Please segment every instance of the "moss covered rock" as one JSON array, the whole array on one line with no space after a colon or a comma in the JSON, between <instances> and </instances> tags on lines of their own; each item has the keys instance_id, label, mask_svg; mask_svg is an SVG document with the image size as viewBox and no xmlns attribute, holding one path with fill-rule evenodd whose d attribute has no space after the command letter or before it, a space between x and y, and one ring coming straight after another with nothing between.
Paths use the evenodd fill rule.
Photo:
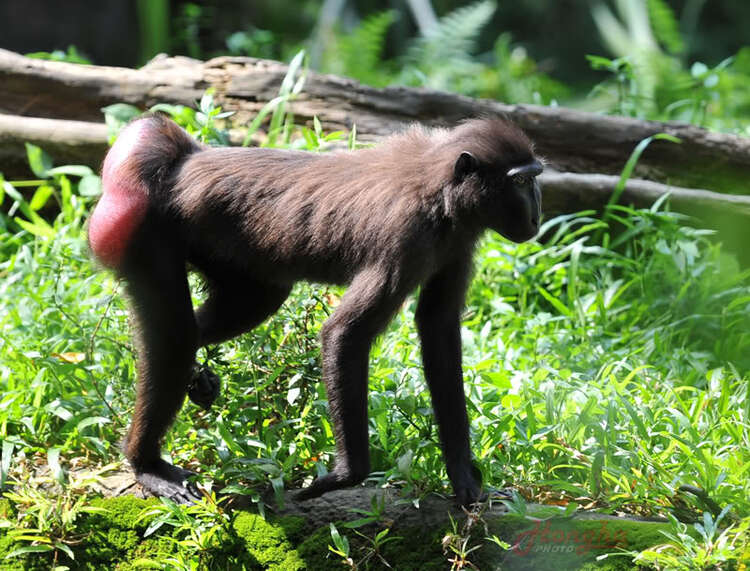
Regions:
<instances>
[{"instance_id":1,"label":"moss covered rock","mask_svg":"<svg viewBox=\"0 0 750 571\"><path fill-rule=\"evenodd\" d=\"M633 568L630 558L625 556L597 560L597 556L621 550L639 550L663 541L660 531L665 525L599 516L555 518L541 509L528 518L492 511L470 525L465 514L452 512L447 503L429 509L399 506L389 502L381 519L355 530L346 528L340 517L351 515L343 506L337 511L331 507L328 512L340 516L335 522L339 531L349 542L351 558L363 569L382 569L389 565L402 571L443 570L462 559L462 550L469 562L481 569L544 570L606 569L616 571ZM76 555L73 562L59 551L57 564L67 565L72 569L142 569L146 565L197 565L202 569L268 569L289 571L343 568L340 556L331 552L327 546L333 543L328 522L319 521L320 511L308 502L294 515L283 515L266 519L254 513L238 510L221 526L221 531L204 545L198 545L189 526L181 530L165 524L149 537L144 535L150 520L141 518L141 514L159 501L125 497L92 500L90 504L104 511L81 515L76 523L77 541L68 543ZM52 562L50 553L33 553L3 561L1 569L48 569ZM23 545L0 531L0 558ZM389 541L375 547L375 536L387 527ZM0 504L9 522L13 506ZM493 537L514 546L510 551L500 547Z\"/></svg>"}]
</instances>

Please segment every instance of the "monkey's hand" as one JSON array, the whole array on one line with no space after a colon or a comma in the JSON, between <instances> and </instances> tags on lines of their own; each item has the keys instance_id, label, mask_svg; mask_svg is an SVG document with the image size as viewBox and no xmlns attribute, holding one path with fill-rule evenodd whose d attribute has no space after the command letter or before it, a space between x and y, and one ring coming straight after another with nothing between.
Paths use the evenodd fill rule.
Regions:
<instances>
[{"instance_id":1,"label":"monkey's hand","mask_svg":"<svg viewBox=\"0 0 750 571\"><path fill-rule=\"evenodd\" d=\"M199 367L195 364L193 371L191 382L188 388L188 396L191 401L205 410L209 410L220 393L220 378L207 367Z\"/></svg>"},{"instance_id":2,"label":"monkey's hand","mask_svg":"<svg viewBox=\"0 0 750 571\"><path fill-rule=\"evenodd\" d=\"M179 504L192 503L203 497L195 485L187 479L196 475L195 473L170 464L160 458L154 465L135 474L137 482L156 496L167 498Z\"/></svg>"},{"instance_id":3,"label":"monkey's hand","mask_svg":"<svg viewBox=\"0 0 750 571\"><path fill-rule=\"evenodd\" d=\"M350 473L345 473L337 472L335 468L334 470L327 474L314 480L311 485L298 492L294 497L296 501L303 501L318 497L327 492L352 486L362 482L366 476L358 477Z\"/></svg>"}]
</instances>

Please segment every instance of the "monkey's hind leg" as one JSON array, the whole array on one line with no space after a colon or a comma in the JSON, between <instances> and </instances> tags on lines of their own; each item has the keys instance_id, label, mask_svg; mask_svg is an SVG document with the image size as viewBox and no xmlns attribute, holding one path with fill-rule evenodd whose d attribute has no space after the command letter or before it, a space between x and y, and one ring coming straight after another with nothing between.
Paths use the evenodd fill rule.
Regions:
<instances>
[{"instance_id":1,"label":"monkey's hind leg","mask_svg":"<svg viewBox=\"0 0 750 571\"><path fill-rule=\"evenodd\" d=\"M184 259L180 251L164 239L165 231L157 232L159 224L146 224L134 243L122 272L127 279L133 314L136 321L136 339L138 347L138 381L134 414L124 448L139 483L154 494L185 504L201 496L187 479L193 473L165 462L160 455L160 442L183 403L189 383L198 342L198 334L191 302Z\"/></svg>"},{"instance_id":2,"label":"monkey's hind leg","mask_svg":"<svg viewBox=\"0 0 750 571\"><path fill-rule=\"evenodd\" d=\"M286 286L263 284L242 275L235 275L219 280L215 278L209 280L209 297L196 312L200 346L222 342L252 329L276 311L289 294L290 288ZM220 379L210 368L194 364L187 396L193 402L208 411L220 392Z\"/></svg>"}]
</instances>

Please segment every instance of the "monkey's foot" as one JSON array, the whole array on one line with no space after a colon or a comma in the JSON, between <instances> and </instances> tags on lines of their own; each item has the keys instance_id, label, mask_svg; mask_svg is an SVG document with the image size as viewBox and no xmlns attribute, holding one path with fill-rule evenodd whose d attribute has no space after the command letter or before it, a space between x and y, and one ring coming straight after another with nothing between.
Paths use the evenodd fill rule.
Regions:
<instances>
[{"instance_id":1,"label":"monkey's foot","mask_svg":"<svg viewBox=\"0 0 750 571\"><path fill-rule=\"evenodd\" d=\"M350 487L360 483L365 479L366 475L359 477L353 474L337 473L335 469L333 471L325 475L314 480L311 485L298 492L294 497L296 501L303 501L318 497L327 492L339 489Z\"/></svg>"},{"instance_id":2,"label":"monkey's foot","mask_svg":"<svg viewBox=\"0 0 750 571\"><path fill-rule=\"evenodd\" d=\"M187 479L197 474L173 465L160 459L151 468L141 471L136 471L136 481L156 496L167 498L177 503L184 504L195 502L203 496L194 484Z\"/></svg>"},{"instance_id":3,"label":"monkey's foot","mask_svg":"<svg viewBox=\"0 0 750 571\"><path fill-rule=\"evenodd\" d=\"M481 480L481 473L477 467L472 464L470 464L463 469L456 470L451 479L452 484L456 497L457 504L468 508L475 503L483 501L487 498L487 493L482 493Z\"/></svg>"},{"instance_id":4,"label":"monkey's foot","mask_svg":"<svg viewBox=\"0 0 750 571\"><path fill-rule=\"evenodd\" d=\"M187 393L190 400L205 410L209 410L220 393L220 378L208 368L195 365L193 368L193 372L190 384Z\"/></svg>"},{"instance_id":5,"label":"monkey's foot","mask_svg":"<svg viewBox=\"0 0 750 571\"><path fill-rule=\"evenodd\" d=\"M515 490L512 488L490 488L482 495L487 497L482 499L490 499L494 501L504 501L502 500L512 501L514 496Z\"/></svg>"}]
</instances>

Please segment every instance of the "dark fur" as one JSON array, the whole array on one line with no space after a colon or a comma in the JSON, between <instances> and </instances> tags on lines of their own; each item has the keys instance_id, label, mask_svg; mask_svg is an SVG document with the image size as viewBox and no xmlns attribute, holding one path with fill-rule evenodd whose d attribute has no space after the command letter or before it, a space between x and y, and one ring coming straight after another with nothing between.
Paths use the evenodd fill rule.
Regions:
<instances>
[{"instance_id":1,"label":"dark fur","mask_svg":"<svg viewBox=\"0 0 750 571\"><path fill-rule=\"evenodd\" d=\"M367 379L369 346L410 292L422 284L416 316L426 378L431 391L448 473L460 503L476 501L480 491L479 476L472 465L462 379L459 320L475 241L484 228L492 228L519 242L535 235L539 220L539 188L531 177L518 189L505 174L509 168L535 161L529 141L519 129L495 119L471 120L452 130L428 130L415 126L372 149L324 154L265 149L217 149L200 147L170 120L152 116L148 141L133 150L123 171L147 187L149 207L117 271L126 278L138 327L140 358L136 411L124 448L141 482L157 493L185 501L191 489L181 486L186 473L160 460L159 443L181 405L189 385L204 405L211 403L211 387L195 389L202 378L193 367L197 347L219 342L251 329L279 308L295 282L304 279L351 285L321 332L324 375L337 442L336 468L301 493L303 499L362 481L368 474ZM206 276L210 293L204 305L193 313L186 275L186 262Z\"/></svg>"}]
</instances>

